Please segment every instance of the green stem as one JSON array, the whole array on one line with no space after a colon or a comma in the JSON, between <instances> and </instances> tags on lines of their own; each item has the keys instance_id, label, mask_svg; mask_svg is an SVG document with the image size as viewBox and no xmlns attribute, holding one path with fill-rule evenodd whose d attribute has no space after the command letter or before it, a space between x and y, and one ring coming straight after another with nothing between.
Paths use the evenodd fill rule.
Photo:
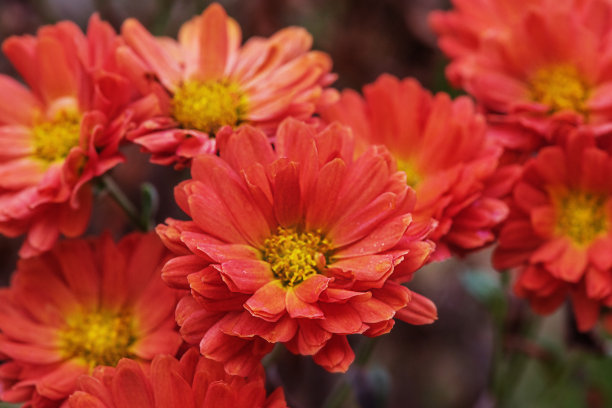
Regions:
<instances>
[{"instance_id":1,"label":"green stem","mask_svg":"<svg viewBox=\"0 0 612 408\"><path fill-rule=\"evenodd\" d=\"M521 381L524 377L524 373L529 363L533 361L533 357L520 350L516 350L508 354L506 374L502 380L504 381L505 399L501 404L505 404L508 397L513 395L520 385ZM527 324L523 336L528 338L532 336L539 326L539 319L530 318Z\"/></svg>"},{"instance_id":2,"label":"green stem","mask_svg":"<svg viewBox=\"0 0 612 408\"><path fill-rule=\"evenodd\" d=\"M505 396L505 389L504 368L506 362L504 352L505 326L508 307L508 300L504 295L504 299L498 303L492 308L493 328L493 339L491 364L489 372L490 381L489 386L490 393L494 396L496 404L501 405ZM504 272L501 276L502 293L506 293L508 283L507 272Z\"/></svg>"},{"instance_id":3,"label":"green stem","mask_svg":"<svg viewBox=\"0 0 612 408\"><path fill-rule=\"evenodd\" d=\"M148 222L141 217L136 207L123 192L111 176L106 174L100 177L101 183L104 188L114 200L122 209L131 222L141 231L148 231L149 227Z\"/></svg>"},{"instance_id":4,"label":"green stem","mask_svg":"<svg viewBox=\"0 0 612 408\"><path fill-rule=\"evenodd\" d=\"M350 382L343 378L339 384L335 386L333 392L326 399L323 405L323 408L337 408L341 407L344 402L349 395L352 389Z\"/></svg>"},{"instance_id":5,"label":"green stem","mask_svg":"<svg viewBox=\"0 0 612 408\"><path fill-rule=\"evenodd\" d=\"M569 377L573 374L583 361L583 353L572 353L570 352L567 358L561 362L557 362L561 366L557 366L555 370L552 371L553 375L549 383L541 389L539 393L534 396L533 401L535 406L545 405L546 402L551 401L550 393L558 389L559 385L567 381Z\"/></svg>"},{"instance_id":6,"label":"green stem","mask_svg":"<svg viewBox=\"0 0 612 408\"><path fill-rule=\"evenodd\" d=\"M530 356L525 354L525 351L519 347L505 347L510 335L522 342L524 340L528 342L533 337L539 326L540 319L535 318L532 314L528 314L526 318L519 321L519 327L516 333L509 333L506 322L508 311L508 302L507 300L495 310L493 314L494 320L494 330L493 355L490 372L490 378L492 378L490 390L495 400L496 406L500 408L507 406L511 406L512 398L520 384L526 368L531 360ZM505 292L509 282L505 273L502 283Z\"/></svg>"},{"instance_id":7,"label":"green stem","mask_svg":"<svg viewBox=\"0 0 612 408\"><path fill-rule=\"evenodd\" d=\"M340 408L350 394L352 390L352 385L350 381L352 377L351 373L355 368L360 369L366 365L372 355L378 341L378 337L372 338L368 337L364 337L360 343L358 348L353 366L349 372L338 381L331 393L326 399L322 407L325 408Z\"/></svg>"}]
</instances>

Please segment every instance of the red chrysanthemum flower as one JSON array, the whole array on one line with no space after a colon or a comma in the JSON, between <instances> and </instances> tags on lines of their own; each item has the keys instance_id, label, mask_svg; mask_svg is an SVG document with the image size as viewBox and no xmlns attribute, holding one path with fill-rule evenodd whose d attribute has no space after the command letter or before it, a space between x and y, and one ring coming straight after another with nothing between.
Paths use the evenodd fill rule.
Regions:
<instances>
[{"instance_id":1,"label":"red chrysanthemum flower","mask_svg":"<svg viewBox=\"0 0 612 408\"><path fill-rule=\"evenodd\" d=\"M3 50L30 87L28 89L10 77L0 75L0 92L5 96L0 102L0 233L11 236L29 233L19 255L26 257L35 255L52 247L60 233L72 237L82 234L88 224L91 207L91 193L88 181L110 169L122 160L117 147L131 120L147 111L147 102L155 102L153 98L138 100L127 79L116 73L115 50L121 41L109 25L101 22L95 14L91 19L86 36L73 23L65 22L41 28L36 36L11 37L4 42Z\"/></svg>"},{"instance_id":2,"label":"red chrysanthemum flower","mask_svg":"<svg viewBox=\"0 0 612 408\"><path fill-rule=\"evenodd\" d=\"M314 361L331 371L346 371L354 356L345 335L357 333L375 337L391 330L395 317L416 324L430 323L436 319L436 309L432 302L402 286L426 260L435 245L424 239L434 222L415 223L411 216L415 200L414 192L406 183L404 173L396 171L395 163L385 149L379 146L370 149L354 161L349 129L335 124L318 133L310 126L289 118L279 126L274 152L264 133L250 126L242 127L235 134L227 128L218 135L221 157L203 155L194 160L191 180L182 183L174 190L178 204L194 221L169 220L157 229L167 246L179 255L165 265L162 277L173 286L191 289L192 295L182 299L177 309L177 318L184 339L191 344L200 343L201 352L208 357L225 363L226 370L233 374L248 374L275 342L283 342L293 353L314 356Z\"/></svg>"},{"instance_id":3,"label":"red chrysanthemum flower","mask_svg":"<svg viewBox=\"0 0 612 408\"><path fill-rule=\"evenodd\" d=\"M160 278L161 267L168 258L168 252L155 234L131 234L116 244L107 236L93 240L70 240L61 242L46 254L20 261L11 286L0 290L0 355L6 356L7 361L0 366L0 400L11 402L26 402L25 407L51 407L66 404L65 400L76 388L76 380L80 375L89 373L98 365L115 365L123 357L133 358L145 364L159 353L175 354L182 342L176 326L173 314L178 299L176 291L168 288Z\"/></svg>"},{"instance_id":4,"label":"red chrysanthemum flower","mask_svg":"<svg viewBox=\"0 0 612 408\"><path fill-rule=\"evenodd\" d=\"M552 142L558 127L588 125L596 135L610 133L612 116L612 100L609 96L612 88L612 43L610 39L612 24L608 18L612 13L612 4L606 0L551 0L520 2L505 0L481 0L479 1L455 1L456 11L434 13L431 20L434 28L441 36L440 45L452 60L446 72L450 80L470 93L492 113L499 113L510 116L492 116L490 121L502 126L503 141L512 148L527 149L533 148L535 135L547 143Z\"/></svg>"},{"instance_id":5,"label":"red chrysanthemum flower","mask_svg":"<svg viewBox=\"0 0 612 408\"><path fill-rule=\"evenodd\" d=\"M612 188L610 178L612 171L612 156L595 146L593 134L574 132L563 146L551 146L543 149L525 165L524 172L516 186L513 194L511 212L499 236L499 245L494 254L494 265L499 269L519 267L519 276L515 285L515 291L519 296L527 298L536 312L551 313L569 296L572 301L579 329L588 330L596 323L601 306L612 306Z\"/></svg>"},{"instance_id":6,"label":"red chrysanthemum flower","mask_svg":"<svg viewBox=\"0 0 612 408\"><path fill-rule=\"evenodd\" d=\"M469 69L462 66L475 53L486 46L487 41L506 36L511 27L522 19L532 7L544 6L549 7L563 2L565 0L525 0L518 2L514 0L451 0L455 10L447 11L433 11L429 17L429 24L439 36L438 46L451 60L448 70L450 80L457 86L461 85L462 71Z\"/></svg>"},{"instance_id":7,"label":"red chrysanthemum flower","mask_svg":"<svg viewBox=\"0 0 612 408\"><path fill-rule=\"evenodd\" d=\"M174 407L179 408L286 408L283 390L279 388L266 398L264 371L261 365L253 376L247 378L225 374L222 364L200 356L196 348L190 348L179 361L168 355L159 355L154 358L150 368L144 367L129 359L121 359L116 367L97 367L91 376L80 377L79 388L69 399L69 408L121 408L125 407L160 408Z\"/></svg>"},{"instance_id":8,"label":"red chrysanthemum flower","mask_svg":"<svg viewBox=\"0 0 612 408\"><path fill-rule=\"evenodd\" d=\"M145 122L139 130L129 137L152 154L152 162L169 165L177 160L180 167L198 154L215 152L214 134L225 124L234 127L246 122L272 135L282 119L290 116L303 120L310 118L318 101L333 98L337 93L332 89L322 89L335 80L335 75L330 74L332 63L327 54L311 50L312 37L302 28L293 27L282 30L268 39L254 37L241 46L241 31L236 22L227 16L223 8L215 3L181 27L177 42L169 39L155 39L137 20L131 19L124 23L122 33L128 43L146 65L133 58L135 81L142 82L144 77L155 77L168 92L164 93L156 91L164 111L162 115Z\"/></svg>"},{"instance_id":9,"label":"red chrysanthemum flower","mask_svg":"<svg viewBox=\"0 0 612 408\"><path fill-rule=\"evenodd\" d=\"M435 218L440 223L431 237L437 244L436 259L450 256L449 247L460 252L480 248L496 239L493 229L506 217L508 210L501 198L509 193L512 183L519 171L517 167L507 167L502 170L496 170L501 149L493 145L486 137L486 124L483 116L475 112L473 103L465 96L452 101L444 92L433 96L413 79L401 80L386 74L363 88L365 99L352 90L343 91L339 102L322 110L322 117L329 121L337 120L352 127L355 135L357 151L365 150L367 146L379 144L385 145L397 161L399 169L406 173L408 184L416 190L417 202L414 212L415 216L422 219Z\"/></svg>"}]
</instances>

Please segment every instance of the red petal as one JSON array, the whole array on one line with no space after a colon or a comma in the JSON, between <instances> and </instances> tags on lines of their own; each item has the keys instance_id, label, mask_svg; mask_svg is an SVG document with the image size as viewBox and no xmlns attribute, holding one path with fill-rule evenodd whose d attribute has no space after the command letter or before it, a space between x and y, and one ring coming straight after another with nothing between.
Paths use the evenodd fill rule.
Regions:
<instances>
[{"instance_id":1,"label":"red petal","mask_svg":"<svg viewBox=\"0 0 612 408\"><path fill-rule=\"evenodd\" d=\"M135 361L126 359L122 359L119 363L115 374L112 380L112 391L115 403L117 408L151 407L155 406L153 394L149 383L145 377L143 371Z\"/></svg>"},{"instance_id":2,"label":"red petal","mask_svg":"<svg viewBox=\"0 0 612 408\"><path fill-rule=\"evenodd\" d=\"M81 304L86 305L97 306L99 301L100 273L97 266L94 261L90 245L87 241L80 240L62 242L56 250L57 258L59 262L64 279Z\"/></svg>"},{"instance_id":3,"label":"red petal","mask_svg":"<svg viewBox=\"0 0 612 408\"><path fill-rule=\"evenodd\" d=\"M142 359L151 360L158 354L169 354L174 355L178 350L182 342L180 335L173 329L166 329L147 334L143 339L142 339L132 346L132 349L135 354Z\"/></svg>"},{"instance_id":4,"label":"red petal","mask_svg":"<svg viewBox=\"0 0 612 408\"><path fill-rule=\"evenodd\" d=\"M155 401L155 407L160 408L171 408L176 407L195 408L195 403L191 386L180 374L178 361L169 355L161 355L155 358L151 366L151 380Z\"/></svg>"},{"instance_id":5,"label":"red petal","mask_svg":"<svg viewBox=\"0 0 612 408\"><path fill-rule=\"evenodd\" d=\"M30 125L33 118L35 109L40 108L40 103L34 95L18 82L12 78L4 75L0 75L0 88L3 94L12 96L10 99L6 98L0 101L0 123L4 124L19 125ZM5 47L12 41L9 39L4 43Z\"/></svg>"},{"instance_id":6,"label":"red petal","mask_svg":"<svg viewBox=\"0 0 612 408\"><path fill-rule=\"evenodd\" d=\"M342 334L351 334L360 333L366 330L367 326L364 325L358 312L349 305L351 304L322 304L319 305L323 311L325 316L319 323L322 328L331 333Z\"/></svg>"},{"instance_id":7,"label":"red petal","mask_svg":"<svg viewBox=\"0 0 612 408\"><path fill-rule=\"evenodd\" d=\"M395 309L382 300L373 297L367 300L360 301L360 299L352 300L350 304L359 314L362 321L366 323L375 323L385 321L393 318L395 314Z\"/></svg>"},{"instance_id":8,"label":"red petal","mask_svg":"<svg viewBox=\"0 0 612 408\"><path fill-rule=\"evenodd\" d=\"M297 163L289 161L278 161L275 166L274 187L274 209L277 222L284 227L294 226L301 217L301 207L300 209L301 197Z\"/></svg>"},{"instance_id":9,"label":"red petal","mask_svg":"<svg viewBox=\"0 0 612 408\"><path fill-rule=\"evenodd\" d=\"M582 332L590 330L595 324L599 315L599 311L600 307L598 302L590 299L580 290L576 290L571 293L572 304L578 328Z\"/></svg>"},{"instance_id":10,"label":"red petal","mask_svg":"<svg viewBox=\"0 0 612 408\"><path fill-rule=\"evenodd\" d=\"M585 269L588 263L588 258L586 250L575 248L573 244L567 245L567 247L555 261L548 264L548 268L555 277L570 282L578 282L582 277L584 275Z\"/></svg>"},{"instance_id":11,"label":"red petal","mask_svg":"<svg viewBox=\"0 0 612 408\"><path fill-rule=\"evenodd\" d=\"M128 19L123 24L121 29L122 35L125 40L153 69L167 89L174 91L180 82L181 78L181 71L178 65L165 51L161 45L159 45L153 36L135 19Z\"/></svg>"},{"instance_id":12,"label":"red petal","mask_svg":"<svg viewBox=\"0 0 612 408\"><path fill-rule=\"evenodd\" d=\"M282 287L279 281L274 280L261 287L249 298L245 304L245 308L253 315L272 322L277 321L286 311L285 297L286 293L286 289Z\"/></svg>"},{"instance_id":13,"label":"red petal","mask_svg":"<svg viewBox=\"0 0 612 408\"><path fill-rule=\"evenodd\" d=\"M296 294L291 287L286 293L286 307L287 311L292 318L304 318L315 319L324 318L323 313L320 308L315 305L302 301Z\"/></svg>"},{"instance_id":14,"label":"red petal","mask_svg":"<svg viewBox=\"0 0 612 408\"><path fill-rule=\"evenodd\" d=\"M37 44L37 48L39 76L40 90L48 104L63 97L78 97L77 73L68 65L68 58L61 43L55 39L50 37L39 37Z\"/></svg>"},{"instance_id":15,"label":"red petal","mask_svg":"<svg viewBox=\"0 0 612 408\"><path fill-rule=\"evenodd\" d=\"M209 385L202 407L236 407L236 398L235 391L226 383L218 381L220 382L215 382Z\"/></svg>"},{"instance_id":16,"label":"red petal","mask_svg":"<svg viewBox=\"0 0 612 408\"><path fill-rule=\"evenodd\" d=\"M308 278L298 285L292 289L299 298L303 301L307 303L312 303L316 302L319 298L320 294L329 286L330 278L319 274L317 274Z\"/></svg>"},{"instance_id":17,"label":"red petal","mask_svg":"<svg viewBox=\"0 0 612 408\"><path fill-rule=\"evenodd\" d=\"M57 400L67 398L71 393L75 391L77 384L77 378L82 375L88 373L88 367L84 365L78 364L73 361L67 361L42 378L38 380L36 387L38 393L47 398Z\"/></svg>"},{"instance_id":18,"label":"red petal","mask_svg":"<svg viewBox=\"0 0 612 408\"><path fill-rule=\"evenodd\" d=\"M93 396L82 391L77 391L71 395L68 401L70 408L108 408L106 404L105 404L96 397Z\"/></svg>"},{"instance_id":19,"label":"red petal","mask_svg":"<svg viewBox=\"0 0 612 408\"><path fill-rule=\"evenodd\" d=\"M409 213L392 219L388 221L381 223L364 238L348 247L342 249L335 254L339 258L369 255L385 251L391 249L402 237L408 226L412 222Z\"/></svg>"},{"instance_id":20,"label":"red petal","mask_svg":"<svg viewBox=\"0 0 612 408\"><path fill-rule=\"evenodd\" d=\"M331 268L339 268L343 270L352 272L355 276L355 280L363 282L368 282L371 287L381 287L388 276L393 272L394 256L390 255L370 255L368 256L358 256L339 260L330 265Z\"/></svg>"},{"instance_id":21,"label":"red petal","mask_svg":"<svg viewBox=\"0 0 612 408\"><path fill-rule=\"evenodd\" d=\"M274 280L274 276L270 268L270 264L260 260L251 260L237 259L224 262L221 266L221 274L231 291L236 292L240 292L249 294L257 292L263 286Z\"/></svg>"},{"instance_id":22,"label":"red petal","mask_svg":"<svg viewBox=\"0 0 612 408\"><path fill-rule=\"evenodd\" d=\"M433 323L438 318L435 304L430 300L418 293L412 292L412 298L410 302L407 306L397 312L396 317L399 319L411 324L420 325Z\"/></svg>"},{"instance_id":23,"label":"red petal","mask_svg":"<svg viewBox=\"0 0 612 408\"><path fill-rule=\"evenodd\" d=\"M611 294L612 294L612 277L608 270L601 270L595 267L589 267L586 272L585 277L586 294L589 298L596 299L603 299Z\"/></svg>"},{"instance_id":24,"label":"red petal","mask_svg":"<svg viewBox=\"0 0 612 408\"><path fill-rule=\"evenodd\" d=\"M327 226L336 221L332 217L335 211L336 198L336 194L340 189L344 180L346 170L346 166L345 162L337 158L324 165L321 169L314 188L313 192L309 198L309 202L305 217L305 226L307 230L322 228Z\"/></svg>"},{"instance_id":25,"label":"red petal","mask_svg":"<svg viewBox=\"0 0 612 408\"><path fill-rule=\"evenodd\" d=\"M199 43L199 72L193 74L202 81L219 79L223 74L225 70L228 56L228 32L227 23L228 19L224 9L218 3L212 3L203 13L199 21L200 42Z\"/></svg>"},{"instance_id":26,"label":"red petal","mask_svg":"<svg viewBox=\"0 0 612 408\"><path fill-rule=\"evenodd\" d=\"M313 360L328 371L333 372L341 372L343 373L347 371L355 356L345 336L333 336L327 343L323 349L313 356Z\"/></svg>"}]
</instances>

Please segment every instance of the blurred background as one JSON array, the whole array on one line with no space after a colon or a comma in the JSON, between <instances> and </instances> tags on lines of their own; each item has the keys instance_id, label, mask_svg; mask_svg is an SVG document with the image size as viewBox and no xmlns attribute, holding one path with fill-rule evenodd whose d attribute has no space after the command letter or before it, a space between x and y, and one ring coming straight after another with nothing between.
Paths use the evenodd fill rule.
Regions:
<instances>
[{"instance_id":1,"label":"blurred background","mask_svg":"<svg viewBox=\"0 0 612 408\"><path fill-rule=\"evenodd\" d=\"M439 308L439 321L430 326L415 327L399 322L391 333L372 342L360 337L350 339L358 355L357 361L345 376L325 372L308 358L294 356L280 347L265 360L270 389L283 385L290 406L294 408L325 407L365 408L436 407L603 407L612 406L612 363L605 357L607 344L600 334L577 335L565 309L545 319L533 316L524 302L511 296L509 278L493 271L490 265L490 249L466 258L430 265L418 273L409 287L433 300ZM329 53L334 61L334 71L340 76L335 87L359 89L385 72L401 77L413 76L432 91L450 91L443 74L445 61L436 46L436 39L426 23L430 10L450 7L447 0L222 0L221 4L241 26L244 40L254 36L268 36L288 25L304 26L314 37L314 48ZM67 19L85 27L89 16L96 10L117 29L126 17L136 17L156 35L175 36L181 24L204 9L211 2L202 0L0 0L0 41L12 35L34 34L39 26ZM184 217L173 202L172 187L189 174L149 164L147 156L130 147L125 152L127 162L113 170L112 176L136 204L141 200L140 186L143 181L152 182L159 194L159 208L155 220L160 223L167 217ZM111 198L99 191L89 234L97 234L108 228L117 238L132 229L129 222ZM17 261L16 255L22 240L0 238L0 286L7 286ZM0 73L16 76L15 71L4 57L0 55ZM495 402L493 395L503 398Z\"/></svg>"}]
</instances>

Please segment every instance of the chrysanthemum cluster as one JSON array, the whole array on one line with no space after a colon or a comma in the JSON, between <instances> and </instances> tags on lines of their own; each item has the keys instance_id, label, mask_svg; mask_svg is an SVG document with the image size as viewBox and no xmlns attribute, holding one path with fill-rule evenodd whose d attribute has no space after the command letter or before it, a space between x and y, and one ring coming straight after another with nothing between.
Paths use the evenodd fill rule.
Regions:
<instances>
[{"instance_id":1,"label":"chrysanthemum cluster","mask_svg":"<svg viewBox=\"0 0 612 408\"><path fill-rule=\"evenodd\" d=\"M347 372L355 356L347 336L377 337L391 331L397 319L414 325L431 324L438 318L435 303L407 287L416 271L427 263L464 255L498 242L493 258L497 269L516 269L515 291L539 312L548 313L570 298L580 331L595 326L601 311L612 307L612 40L612 4L605 0L454 1L455 10L434 13L430 20L449 59L448 78L474 98L429 93L414 79L382 75L362 92L329 88L336 78L329 55L311 50L312 38L303 28L289 26L268 38L252 37L242 44L241 29L217 3L181 26L177 40L156 37L135 19L125 20L119 34L94 14L85 33L69 21L42 27L35 36L9 37L1 47L24 81L0 75L0 110L0 233L12 237L26 234L11 286L0 290L0 391L1 401L24 402L26 407L286 407L282 388L267 396L262 358L279 342L295 355L309 356L328 372ZM168 218L151 233L132 233L116 241L106 232L101 237L78 238L87 230L97 191L109 188L107 172L124 160L122 146L138 145L152 163L190 169L190 178L160 193L173 195L186 220Z\"/></svg>"},{"instance_id":2,"label":"chrysanthemum cluster","mask_svg":"<svg viewBox=\"0 0 612 408\"><path fill-rule=\"evenodd\" d=\"M579 330L588 330L594 326L600 314L612 305L612 264L610 260L610 199L612 195L610 188L610 130L612 126L611 25L612 3L606 0L526 1L485 0L476 2L455 0L455 10L432 13L431 25L440 35L440 47L452 59L446 71L450 81L463 88L476 99L487 117L491 138L507 150L503 160L520 164L522 169L509 201L510 213L499 234L499 244L494 255L494 265L500 269L517 269L518 275L514 287L517 295L528 299L536 312L547 313L554 311L567 299L571 299Z\"/></svg>"}]
</instances>

